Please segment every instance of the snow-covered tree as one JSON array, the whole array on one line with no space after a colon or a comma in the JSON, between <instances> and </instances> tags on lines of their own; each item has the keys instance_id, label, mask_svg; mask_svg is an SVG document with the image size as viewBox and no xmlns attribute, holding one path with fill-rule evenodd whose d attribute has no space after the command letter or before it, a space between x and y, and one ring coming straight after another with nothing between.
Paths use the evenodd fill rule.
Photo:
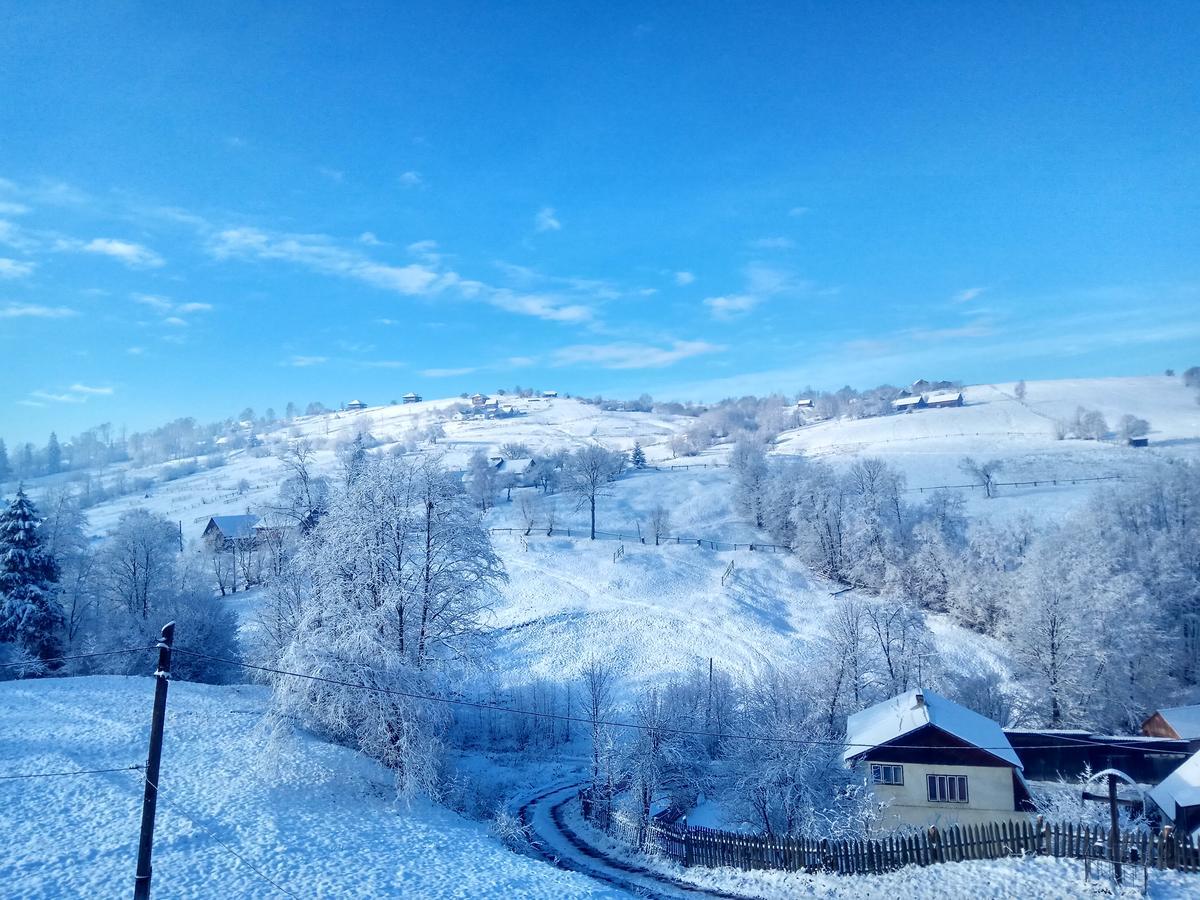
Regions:
<instances>
[{"instance_id":1,"label":"snow-covered tree","mask_svg":"<svg viewBox=\"0 0 1200 900\"><path fill-rule=\"evenodd\" d=\"M1023 380L1017 382L1014 388L1014 395L1018 401L1022 402L1026 399L1027 389L1026 382Z\"/></svg>"},{"instance_id":2,"label":"snow-covered tree","mask_svg":"<svg viewBox=\"0 0 1200 900\"><path fill-rule=\"evenodd\" d=\"M624 469L625 460L623 455L598 445L590 445L576 451L567 458L563 474L563 483L565 490L576 498L577 509L588 508L590 515L590 536L594 541L596 529L596 510L598 500L608 495L608 486Z\"/></svg>"},{"instance_id":3,"label":"snow-covered tree","mask_svg":"<svg viewBox=\"0 0 1200 900\"><path fill-rule=\"evenodd\" d=\"M962 458L959 464L959 469L976 483L983 486L986 497L991 498L995 496L996 490L996 483L999 473L1003 468L1003 461L996 459L980 462L971 457L967 456Z\"/></svg>"},{"instance_id":4,"label":"snow-covered tree","mask_svg":"<svg viewBox=\"0 0 1200 900\"><path fill-rule=\"evenodd\" d=\"M477 658L480 620L504 574L486 531L458 482L429 458L367 457L359 476L335 493L328 513L294 561L304 595L297 615L295 632L279 659L284 668L382 689L377 692L281 677L274 680L277 709L286 714L299 716L312 727L350 742L395 770L398 790L406 796L434 791L441 737L447 722L445 710L437 704L384 691L423 695L439 691L453 674Z\"/></svg>"},{"instance_id":5,"label":"snow-covered tree","mask_svg":"<svg viewBox=\"0 0 1200 900\"><path fill-rule=\"evenodd\" d=\"M655 546L659 546L662 540L668 536L670 530L671 522L669 510L661 504L657 504L652 510L650 516L650 529L655 541Z\"/></svg>"},{"instance_id":6,"label":"snow-covered tree","mask_svg":"<svg viewBox=\"0 0 1200 900\"><path fill-rule=\"evenodd\" d=\"M54 557L47 551L37 510L22 489L18 489L17 494L0 515L0 643L16 644L30 655L44 659L57 655L64 618L57 596L56 587L59 577L59 569Z\"/></svg>"},{"instance_id":7,"label":"snow-covered tree","mask_svg":"<svg viewBox=\"0 0 1200 900\"><path fill-rule=\"evenodd\" d=\"M6 445L2 439L0 439L0 485L10 477L12 473Z\"/></svg>"},{"instance_id":8,"label":"snow-covered tree","mask_svg":"<svg viewBox=\"0 0 1200 900\"><path fill-rule=\"evenodd\" d=\"M139 506L122 514L116 527L109 533L102 549L99 570L104 592L110 603L136 619L148 620L158 598L167 595L174 585L176 555L178 551L178 534L176 524Z\"/></svg>"},{"instance_id":9,"label":"snow-covered tree","mask_svg":"<svg viewBox=\"0 0 1200 900\"><path fill-rule=\"evenodd\" d=\"M1131 414L1124 414L1118 422L1117 431L1121 439L1126 441L1133 438L1142 437L1148 434L1150 430L1150 424L1147 420L1139 418Z\"/></svg>"},{"instance_id":10,"label":"snow-covered tree","mask_svg":"<svg viewBox=\"0 0 1200 900\"><path fill-rule=\"evenodd\" d=\"M484 450L480 449L474 452L469 460L468 473L468 488L471 497L484 513L494 504L495 497L498 490L499 477L496 469Z\"/></svg>"},{"instance_id":11,"label":"snow-covered tree","mask_svg":"<svg viewBox=\"0 0 1200 900\"><path fill-rule=\"evenodd\" d=\"M631 457L631 463L634 468L639 469L646 469L647 461L645 453L640 442L635 442ZM3 475L0 475L0 480L2 480Z\"/></svg>"}]
</instances>

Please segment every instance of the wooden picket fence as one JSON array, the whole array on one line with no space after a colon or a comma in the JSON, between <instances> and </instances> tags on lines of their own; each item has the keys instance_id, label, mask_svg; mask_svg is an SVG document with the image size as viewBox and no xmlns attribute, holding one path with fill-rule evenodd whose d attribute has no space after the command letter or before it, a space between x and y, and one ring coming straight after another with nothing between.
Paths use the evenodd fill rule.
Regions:
<instances>
[{"instance_id":1,"label":"wooden picket fence","mask_svg":"<svg viewBox=\"0 0 1200 900\"><path fill-rule=\"evenodd\" d=\"M684 866L731 867L746 870L825 871L841 874L878 874L909 866L1033 855L1112 862L1112 848L1106 828L1078 824L1023 820L951 827L868 839L835 840L743 834L693 826L652 822L644 826L617 811L608 810L606 802L590 800L586 791L581 794L583 812L592 824L631 847L667 856ZM1185 835L1167 827L1158 832L1120 832L1118 861L1131 867L1200 872L1200 849Z\"/></svg>"}]
</instances>

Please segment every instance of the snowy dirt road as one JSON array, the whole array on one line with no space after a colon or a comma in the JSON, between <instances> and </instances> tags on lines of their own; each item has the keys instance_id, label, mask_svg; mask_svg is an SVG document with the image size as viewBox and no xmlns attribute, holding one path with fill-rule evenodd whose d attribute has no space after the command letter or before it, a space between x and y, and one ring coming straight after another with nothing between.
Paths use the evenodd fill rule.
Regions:
<instances>
[{"instance_id":1,"label":"snowy dirt road","mask_svg":"<svg viewBox=\"0 0 1200 900\"><path fill-rule=\"evenodd\" d=\"M666 900L717 898L724 900L752 900L745 895L693 885L610 855L587 841L579 830L572 827L565 813L566 808L575 802L582 783L570 782L551 787L533 797L520 807L521 818L530 827L534 849L544 858L556 866L578 872L638 896Z\"/></svg>"}]
</instances>

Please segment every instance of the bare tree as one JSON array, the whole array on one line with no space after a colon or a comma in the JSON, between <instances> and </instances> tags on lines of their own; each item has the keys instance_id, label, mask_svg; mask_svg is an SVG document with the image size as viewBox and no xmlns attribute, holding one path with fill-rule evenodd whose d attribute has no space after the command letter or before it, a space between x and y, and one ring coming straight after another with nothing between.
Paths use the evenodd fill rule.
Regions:
<instances>
[{"instance_id":1,"label":"bare tree","mask_svg":"<svg viewBox=\"0 0 1200 900\"><path fill-rule=\"evenodd\" d=\"M651 530L654 536L655 546L659 546L662 539L668 535L670 527L670 515L668 510L660 504L655 506L651 513L650 522Z\"/></svg>"},{"instance_id":2,"label":"bare tree","mask_svg":"<svg viewBox=\"0 0 1200 900\"><path fill-rule=\"evenodd\" d=\"M981 463L970 457L963 457L959 464L960 470L978 483L984 488L986 497L991 498L995 496L996 488L996 481L998 474L1003 469L1003 461L994 459Z\"/></svg>"},{"instance_id":3,"label":"bare tree","mask_svg":"<svg viewBox=\"0 0 1200 900\"><path fill-rule=\"evenodd\" d=\"M523 493L519 498L518 505L522 521L525 527L524 535L528 536L531 532L534 526L536 519L536 504L532 496L527 493Z\"/></svg>"},{"instance_id":4,"label":"bare tree","mask_svg":"<svg viewBox=\"0 0 1200 900\"><path fill-rule=\"evenodd\" d=\"M591 735L592 753L591 780L593 792L600 793L607 786L611 792L613 782L611 766L605 764L612 750L613 742L609 727L603 723L612 715L616 675L608 663L594 656L586 662L583 674L583 695L580 701L583 707L583 715L587 718ZM601 778L604 773L609 778Z\"/></svg>"},{"instance_id":5,"label":"bare tree","mask_svg":"<svg viewBox=\"0 0 1200 900\"><path fill-rule=\"evenodd\" d=\"M1026 382L1023 379L1014 386L1014 395L1018 401L1024 402L1027 392Z\"/></svg>"},{"instance_id":6,"label":"bare tree","mask_svg":"<svg viewBox=\"0 0 1200 900\"><path fill-rule=\"evenodd\" d=\"M577 510L588 506L590 514L590 536L594 541L596 530L596 508L598 499L608 495L608 485L624 468L624 456L597 445L593 445L579 449L568 458L564 473L564 479L567 491L577 498Z\"/></svg>"}]
</instances>

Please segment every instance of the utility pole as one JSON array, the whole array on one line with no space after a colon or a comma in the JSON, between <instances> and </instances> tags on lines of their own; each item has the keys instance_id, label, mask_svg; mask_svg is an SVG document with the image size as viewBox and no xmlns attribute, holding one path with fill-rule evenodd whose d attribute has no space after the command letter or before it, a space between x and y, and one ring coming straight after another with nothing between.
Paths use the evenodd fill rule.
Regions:
<instances>
[{"instance_id":1,"label":"utility pole","mask_svg":"<svg viewBox=\"0 0 1200 900\"><path fill-rule=\"evenodd\" d=\"M148 756L144 774L144 792L134 895L134 900L150 900L151 862L165 715L175 623L171 622L163 626L157 646L159 653L155 674L156 681Z\"/></svg>"},{"instance_id":2,"label":"utility pole","mask_svg":"<svg viewBox=\"0 0 1200 900\"><path fill-rule=\"evenodd\" d=\"M1114 876L1117 883L1121 885L1123 878L1120 849L1121 847L1118 815L1117 792L1117 777L1111 770L1107 776L1109 796L1110 828L1110 845L1114 871Z\"/></svg>"}]
</instances>

